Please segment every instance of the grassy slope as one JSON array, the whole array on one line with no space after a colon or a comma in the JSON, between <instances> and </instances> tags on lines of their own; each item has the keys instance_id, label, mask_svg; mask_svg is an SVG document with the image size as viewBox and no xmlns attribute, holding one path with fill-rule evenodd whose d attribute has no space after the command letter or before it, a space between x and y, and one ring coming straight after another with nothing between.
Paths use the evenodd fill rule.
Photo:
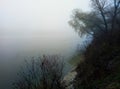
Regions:
<instances>
[{"instance_id":1,"label":"grassy slope","mask_svg":"<svg viewBox=\"0 0 120 89\"><path fill-rule=\"evenodd\" d=\"M81 63L79 63L78 67L77 65L77 69L78 75L77 75L74 83L75 89L120 89L120 31L113 33L113 37L106 37L106 35L103 35L102 38L98 39L94 39L92 43L88 46L85 53L84 52L84 57L85 61ZM77 61L77 59L79 57L75 57ZM105 39L106 38L108 39Z\"/></svg>"},{"instance_id":2,"label":"grassy slope","mask_svg":"<svg viewBox=\"0 0 120 89\"><path fill-rule=\"evenodd\" d=\"M83 55L79 54L74 55L70 60L69 63L74 66L77 66L79 62L83 60Z\"/></svg>"}]
</instances>

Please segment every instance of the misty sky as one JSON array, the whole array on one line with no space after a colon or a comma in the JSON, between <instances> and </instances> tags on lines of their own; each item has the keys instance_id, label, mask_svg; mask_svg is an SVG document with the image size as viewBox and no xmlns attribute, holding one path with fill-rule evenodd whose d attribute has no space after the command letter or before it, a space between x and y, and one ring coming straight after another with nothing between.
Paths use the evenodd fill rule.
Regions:
<instances>
[{"instance_id":1,"label":"misty sky","mask_svg":"<svg viewBox=\"0 0 120 89\"><path fill-rule=\"evenodd\" d=\"M80 38L74 30L69 26L68 22L70 19L71 14L72 16L72 11L77 8L78 8L84 11L88 11L89 9L89 0L0 0L0 47L0 55L4 55L7 54L11 55L11 54L16 56L17 52L21 52L17 54L32 52L33 53L39 53L39 51L42 51L42 53L50 52L53 51L53 53L68 53L68 54L72 51L76 49L76 45L80 43L82 43Z\"/></svg>"},{"instance_id":2,"label":"misty sky","mask_svg":"<svg viewBox=\"0 0 120 89\"><path fill-rule=\"evenodd\" d=\"M0 0L0 37L15 37L13 36L20 37L36 36L41 35L50 35L55 34L57 35L61 33L64 35L64 34L68 33L68 36L71 32L71 30L69 30L68 22L72 13L72 10L76 8L79 8L86 11L87 10L89 10L88 6L89 0Z\"/></svg>"}]
</instances>

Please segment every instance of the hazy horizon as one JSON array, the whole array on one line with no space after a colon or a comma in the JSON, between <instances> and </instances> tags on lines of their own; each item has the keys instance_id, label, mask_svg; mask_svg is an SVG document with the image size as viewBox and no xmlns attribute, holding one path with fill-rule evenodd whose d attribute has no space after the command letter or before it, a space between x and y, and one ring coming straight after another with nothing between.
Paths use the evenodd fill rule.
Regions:
<instances>
[{"instance_id":1,"label":"hazy horizon","mask_svg":"<svg viewBox=\"0 0 120 89\"><path fill-rule=\"evenodd\" d=\"M89 11L88 5L89 6L88 2L89 0L80 1L78 0L70 0L72 1L67 0L63 1L64 0L50 0L52 1L46 0L20 0L22 1L16 0L1 0L0 3L0 43L1 41L0 47L2 55L5 53L11 53L11 52L8 51L13 51L12 53L17 52L18 52L18 55L22 50L22 52L26 52L31 51L39 54L39 50L40 51L44 53L48 53L51 51L52 53L56 53L60 54L64 52L68 53L68 54L72 51L74 52L76 48L75 48L78 43L79 45L80 41L79 40L83 41L82 40L78 35L79 34L75 33L73 29L69 26L68 21L69 21L72 14L72 11L77 8L78 8L84 11Z\"/></svg>"},{"instance_id":2,"label":"hazy horizon","mask_svg":"<svg viewBox=\"0 0 120 89\"><path fill-rule=\"evenodd\" d=\"M81 1L79 0L0 0L0 73L1 71L0 78L0 88L5 89L9 87L12 80L14 76L17 66L19 66L22 61L24 61L24 57L29 56L38 56L42 54L58 54L63 56L68 57L74 54L77 48L77 45L81 43L83 39L79 37L77 33L69 26L68 21L69 21L72 14L73 9L79 8L80 9L84 11L88 11L89 10L88 5L89 7L88 0Z\"/></svg>"}]
</instances>

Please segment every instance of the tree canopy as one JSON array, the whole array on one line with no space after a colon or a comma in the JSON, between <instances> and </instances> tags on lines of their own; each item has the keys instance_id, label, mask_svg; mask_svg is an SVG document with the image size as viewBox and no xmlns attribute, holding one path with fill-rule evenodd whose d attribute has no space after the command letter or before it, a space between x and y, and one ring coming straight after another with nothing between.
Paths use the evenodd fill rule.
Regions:
<instances>
[{"instance_id":1,"label":"tree canopy","mask_svg":"<svg viewBox=\"0 0 120 89\"><path fill-rule=\"evenodd\" d=\"M120 25L120 0L110 0L112 1L106 0L91 0L91 4L92 10L89 12L83 12L78 9L74 10L72 17L72 18L69 22L69 23L80 35L81 36L85 34L89 34L93 36L100 35L98 34L104 33L108 33L106 32L111 31L112 34L113 29L115 29L119 27Z\"/></svg>"}]
</instances>

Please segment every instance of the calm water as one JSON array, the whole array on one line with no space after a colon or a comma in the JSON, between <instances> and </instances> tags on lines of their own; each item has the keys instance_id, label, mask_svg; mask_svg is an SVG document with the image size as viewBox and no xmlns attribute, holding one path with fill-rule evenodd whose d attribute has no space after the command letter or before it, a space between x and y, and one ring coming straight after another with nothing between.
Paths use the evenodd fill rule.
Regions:
<instances>
[{"instance_id":1,"label":"calm water","mask_svg":"<svg viewBox=\"0 0 120 89\"><path fill-rule=\"evenodd\" d=\"M79 44L81 44L82 40L72 29L68 30L67 29L66 33L61 32L51 33L38 33L38 35L32 35L34 34L23 36L23 34L19 35L17 35L1 36L0 41L0 88L3 89L9 89L10 87L10 85L14 78L16 73L17 72L19 67L23 64L24 60L24 58L35 56L39 56L43 54L49 54L47 55L57 54L63 56L65 56L64 57L66 61L76 52L77 46ZM27 60L29 60L28 58Z\"/></svg>"}]
</instances>

